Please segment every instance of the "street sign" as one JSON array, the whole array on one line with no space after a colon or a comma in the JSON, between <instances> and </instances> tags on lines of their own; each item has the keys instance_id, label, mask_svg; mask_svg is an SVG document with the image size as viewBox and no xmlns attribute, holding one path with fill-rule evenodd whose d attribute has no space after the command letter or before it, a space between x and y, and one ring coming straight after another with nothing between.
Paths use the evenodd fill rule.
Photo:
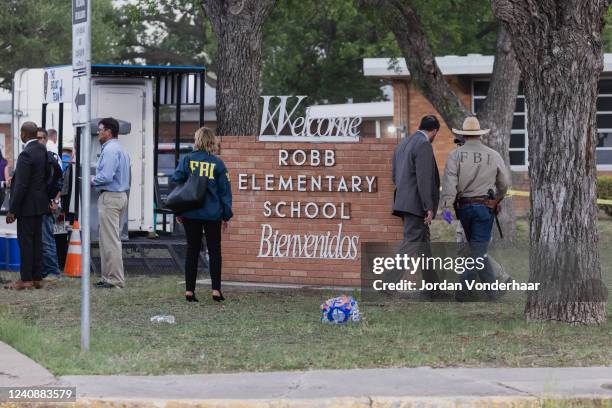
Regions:
<instances>
[{"instance_id":1,"label":"street sign","mask_svg":"<svg viewBox=\"0 0 612 408\"><path fill-rule=\"evenodd\" d=\"M89 123L89 107L87 101L87 96L89 92L89 77L85 75L81 76L76 76L72 78L72 116L74 125L83 125Z\"/></svg>"},{"instance_id":2,"label":"street sign","mask_svg":"<svg viewBox=\"0 0 612 408\"><path fill-rule=\"evenodd\" d=\"M89 124L90 109L89 102L90 84L91 38L90 20L91 21L89 0L73 0L72 17L72 69L73 73L72 90L72 96L71 100L74 105L72 111L72 121L74 126L83 126Z\"/></svg>"},{"instance_id":3,"label":"street sign","mask_svg":"<svg viewBox=\"0 0 612 408\"><path fill-rule=\"evenodd\" d=\"M72 69L73 73L72 86L72 124L82 131L74 133L81 136L76 141L80 149L81 156L80 177L81 195L81 213L78 217L82 227L81 241L82 245L81 307L81 347L82 351L88 351L90 346L90 218L89 213L91 196L90 169L91 132L89 123L90 117L91 42L91 5L90 0L72 0L72 25L73 31L72 42Z\"/></svg>"},{"instance_id":4,"label":"street sign","mask_svg":"<svg viewBox=\"0 0 612 408\"><path fill-rule=\"evenodd\" d=\"M72 18L73 38L72 50L73 62L73 71L79 71L79 73L86 74L90 58L90 32L89 28L90 20L88 13L88 4L89 0L73 0L73 14Z\"/></svg>"},{"instance_id":5,"label":"street sign","mask_svg":"<svg viewBox=\"0 0 612 408\"><path fill-rule=\"evenodd\" d=\"M72 94L71 88L72 82L72 71L70 66L63 66L59 67L55 67L45 68L44 72L43 95L44 103L70 103Z\"/></svg>"}]
</instances>

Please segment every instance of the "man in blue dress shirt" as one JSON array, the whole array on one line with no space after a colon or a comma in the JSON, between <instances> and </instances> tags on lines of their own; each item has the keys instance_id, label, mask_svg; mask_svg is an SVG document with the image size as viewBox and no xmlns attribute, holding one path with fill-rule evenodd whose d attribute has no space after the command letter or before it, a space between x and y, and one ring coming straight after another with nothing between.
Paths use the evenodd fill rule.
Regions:
<instances>
[{"instance_id":1,"label":"man in blue dress shirt","mask_svg":"<svg viewBox=\"0 0 612 408\"><path fill-rule=\"evenodd\" d=\"M122 248L120 236L122 216L128 207L128 191L130 187L130 158L128 154L118 141L119 124L114 118L103 118L98 125L98 139L102 146L102 149L95 175L92 179L92 183L100 193L98 200L99 238L99 245L101 261L101 270L102 280L96 284L96 287L103 288L124 287L125 283L122 255Z\"/></svg>"}]
</instances>

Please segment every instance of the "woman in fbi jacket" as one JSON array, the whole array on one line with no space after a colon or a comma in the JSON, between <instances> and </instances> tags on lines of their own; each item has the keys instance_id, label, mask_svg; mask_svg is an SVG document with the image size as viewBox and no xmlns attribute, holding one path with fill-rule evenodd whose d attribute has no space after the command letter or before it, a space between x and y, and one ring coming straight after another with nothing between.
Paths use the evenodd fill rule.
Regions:
<instances>
[{"instance_id":1,"label":"woman in fbi jacket","mask_svg":"<svg viewBox=\"0 0 612 408\"><path fill-rule=\"evenodd\" d=\"M223 161L215 155L219 150L219 141L210 128L202 127L196 131L194 151L183 158L179 164L173 175L172 180L180 183L185 182L192 173L208 178L208 185L204 201L200 208L184 212L177 215L177 221L184 225L187 242L187 253L185 262L186 300L190 302L197 302L195 295L196 279L199 254L204 230L209 256L209 266L212 285L212 299L219 302L224 300L221 290L221 231L226 232L232 214L232 198L231 187L228 173Z\"/></svg>"}]
</instances>

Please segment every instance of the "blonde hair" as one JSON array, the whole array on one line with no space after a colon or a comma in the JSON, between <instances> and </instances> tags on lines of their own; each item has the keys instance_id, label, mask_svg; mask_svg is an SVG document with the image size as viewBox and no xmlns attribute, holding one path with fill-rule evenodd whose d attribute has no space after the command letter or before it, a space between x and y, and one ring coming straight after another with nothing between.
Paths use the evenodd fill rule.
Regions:
<instances>
[{"instance_id":1,"label":"blonde hair","mask_svg":"<svg viewBox=\"0 0 612 408\"><path fill-rule=\"evenodd\" d=\"M219 143L218 139L214 133L210 128L204 127L200 127L195 133L194 140L195 150L202 150L207 152L210 154L218 154L219 150Z\"/></svg>"}]
</instances>

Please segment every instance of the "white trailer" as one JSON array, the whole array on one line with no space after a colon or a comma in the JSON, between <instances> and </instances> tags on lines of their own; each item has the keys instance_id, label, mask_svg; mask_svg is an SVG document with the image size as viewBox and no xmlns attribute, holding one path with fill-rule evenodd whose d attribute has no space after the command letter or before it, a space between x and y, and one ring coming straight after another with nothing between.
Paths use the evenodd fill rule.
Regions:
<instances>
[{"instance_id":1,"label":"white trailer","mask_svg":"<svg viewBox=\"0 0 612 408\"><path fill-rule=\"evenodd\" d=\"M155 184L157 169L157 149L159 142L159 124L160 106L171 105L176 109L176 145L179 146L181 129L181 106L190 105L199 106L199 120L201 125L204 121L204 104L200 95L205 94L205 69L201 67L161 67L118 65L92 65L91 100L91 118L111 117L131 123L131 130L128 134L120 135L119 140L129 153L132 165L132 176L128 210L128 228L130 232L151 233L155 231ZM13 88L13 122L12 131L14 142L13 157L17 157L23 146L19 138L19 129L24 122L31 121L42 127L58 129L61 145L78 148L71 123L72 95L72 66L61 66L41 69L21 69L15 73ZM101 148L94 134L92 140L91 163L95 169ZM75 211L74 198L71 204L71 211ZM79 188L74 185L73 193ZM92 196L92 206L96 202ZM211 105L214 111L214 98ZM207 107L210 112L210 102Z\"/></svg>"}]
</instances>

